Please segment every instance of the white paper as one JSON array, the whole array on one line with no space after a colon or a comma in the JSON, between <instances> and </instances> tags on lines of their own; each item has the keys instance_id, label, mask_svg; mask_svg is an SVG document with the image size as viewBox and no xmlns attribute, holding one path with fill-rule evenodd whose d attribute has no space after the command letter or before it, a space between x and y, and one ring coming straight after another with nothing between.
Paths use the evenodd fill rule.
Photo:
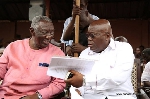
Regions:
<instances>
[{"instance_id":1,"label":"white paper","mask_svg":"<svg viewBox=\"0 0 150 99\"><path fill-rule=\"evenodd\" d=\"M85 75L88 75L90 73L95 62L94 60L80 59L82 58L74 57L52 57L50 64L48 68L47 75L52 76L58 78L64 79L69 70L75 70Z\"/></svg>"}]
</instances>

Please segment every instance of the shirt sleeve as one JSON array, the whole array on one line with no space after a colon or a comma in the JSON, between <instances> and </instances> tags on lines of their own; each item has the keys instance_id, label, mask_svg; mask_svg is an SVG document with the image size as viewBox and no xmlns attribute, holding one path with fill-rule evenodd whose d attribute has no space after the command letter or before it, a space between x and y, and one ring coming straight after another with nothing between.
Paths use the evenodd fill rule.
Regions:
<instances>
[{"instance_id":1,"label":"shirt sleeve","mask_svg":"<svg viewBox=\"0 0 150 99\"><path fill-rule=\"evenodd\" d=\"M60 43L64 43L68 44L70 42L66 41L63 40L64 32L71 21L72 18L70 17L67 19L66 20L64 24L63 32L60 40L62 42Z\"/></svg>"},{"instance_id":2,"label":"shirt sleeve","mask_svg":"<svg viewBox=\"0 0 150 99\"><path fill-rule=\"evenodd\" d=\"M145 66L144 70L141 77L141 81L150 81L150 62L148 62Z\"/></svg>"},{"instance_id":3,"label":"shirt sleeve","mask_svg":"<svg viewBox=\"0 0 150 99\"><path fill-rule=\"evenodd\" d=\"M90 14L93 19L95 20L99 20L99 18L97 16Z\"/></svg>"},{"instance_id":4,"label":"shirt sleeve","mask_svg":"<svg viewBox=\"0 0 150 99\"><path fill-rule=\"evenodd\" d=\"M45 88L44 88L40 90L37 91L42 95L42 97L43 99L47 99L51 98L55 95L60 93L63 92L64 89L66 84L65 84L64 80L56 78L53 78L53 79L50 84L50 85Z\"/></svg>"},{"instance_id":5,"label":"shirt sleeve","mask_svg":"<svg viewBox=\"0 0 150 99\"><path fill-rule=\"evenodd\" d=\"M46 87L42 89L38 90L38 91L42 96L43 99L47 99L51 98L55 95L60 93L63 92L64 88L65 88L66 84L63 79L55 78L56 77L51 77L51 81L49 85ZM62 51L58 51L60 52L56 54L60 55L58 56L65 56L65 55Z\"/></svg>"}]
</instances>

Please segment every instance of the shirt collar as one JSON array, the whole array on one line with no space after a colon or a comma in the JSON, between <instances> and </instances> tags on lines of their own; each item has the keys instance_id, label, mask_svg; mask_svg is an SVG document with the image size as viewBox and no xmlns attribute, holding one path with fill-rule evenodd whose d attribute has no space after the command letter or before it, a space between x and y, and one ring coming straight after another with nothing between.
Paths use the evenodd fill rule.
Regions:
<instances>
[{"instance_id":1,"label":"shirt collar","mask_svg":"<svg viewBox=\"0 0 150 99\"><path fill-rule=\"evenodd\" d=\"M104 52L112 49L115 49L116 47L115 41L111 38L110 37L110 42L106 49L105 48ZM88 54L90 55L97 54L99 53L93 52L94 51L90 50L90 47L87 49L89 49L89 53Z\"/></svg>"},{"instance_id":2,"label":"shirt collar","mask_svg":"<svg viewBox=\"0 0 150 99\"><path fill-rule=\"evenodd\" d=\"M110 49L115 49L116 47L115 41L111 38L110 37L110 42L106 49L103 51Z\"/></svg>"}]
</instances>

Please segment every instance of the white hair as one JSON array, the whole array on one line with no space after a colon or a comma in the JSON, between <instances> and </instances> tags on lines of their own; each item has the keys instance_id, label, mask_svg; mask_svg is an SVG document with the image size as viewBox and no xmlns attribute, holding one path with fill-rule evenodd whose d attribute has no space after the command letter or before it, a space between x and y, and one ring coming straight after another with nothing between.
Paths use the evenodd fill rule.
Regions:
<instances>
[{"instance_id":1,"label":"white hair","mask_svg":"<svg viewBox=\"0 0 150 99\"><path fill-rule=\"evenodd\" d=\"M46 16L44 16L38 15L40 16L35 16L32 20L31 27L36 30L38 27L39 23L41 20L49 22L52 22L51 19Z\"/></svg>"}]
</instances>

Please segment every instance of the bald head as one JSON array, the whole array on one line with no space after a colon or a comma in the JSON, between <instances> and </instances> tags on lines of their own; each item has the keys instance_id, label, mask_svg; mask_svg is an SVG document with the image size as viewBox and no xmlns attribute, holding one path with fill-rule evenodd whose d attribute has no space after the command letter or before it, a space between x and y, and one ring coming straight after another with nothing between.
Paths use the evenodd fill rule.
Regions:
<instances>
[{"instance_id":1,"label":"bald head","mask_svg":"<svg viewBox=\"0 0 150 99\"><path fill-rule=\"evenodd\" d=\"M89 27L90 29L90 27L94 27L93 30L97 29L101 31L99 32L105 33L103 32L107 33L106 32L110 34L112 38L113 38L111 26L109 21L105 19L98 19L100 20L96 20L91 23Z\"/></svg>"},{"instance_id":2,"label":"bald head","mask_svg":"<svg viewBox=\"0 0 150 99\"><path fill-rule=\"evenodd\" d=\"M108 20L104 19L98 19L100 20L96 20L92 22L88 28L88 44L90 45L88 45L92 51L96 52L100 52L104 50L109 44L110 42L110 38L114 37L112 35L112 31L111 26Z\"/></svg>"}]
</instances>

